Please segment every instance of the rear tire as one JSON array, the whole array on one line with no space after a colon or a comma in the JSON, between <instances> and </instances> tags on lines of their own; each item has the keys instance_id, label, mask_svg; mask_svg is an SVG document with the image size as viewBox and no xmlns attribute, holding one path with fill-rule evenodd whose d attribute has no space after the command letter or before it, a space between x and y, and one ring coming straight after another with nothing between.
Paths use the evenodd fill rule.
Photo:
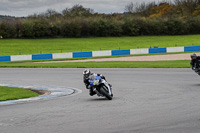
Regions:
<instances>
[{"instance_id":1,"label":"rear tire","mask_svg":"<svg viewBox=\"0 0 200 133\"><path fill-rule=\"evenodd\" d=\"M103 85L100 89L100 91L107 99L112 100L112 96L108 94L110 93L107 92L107 90Z\"/></svg>"}]
</instances>

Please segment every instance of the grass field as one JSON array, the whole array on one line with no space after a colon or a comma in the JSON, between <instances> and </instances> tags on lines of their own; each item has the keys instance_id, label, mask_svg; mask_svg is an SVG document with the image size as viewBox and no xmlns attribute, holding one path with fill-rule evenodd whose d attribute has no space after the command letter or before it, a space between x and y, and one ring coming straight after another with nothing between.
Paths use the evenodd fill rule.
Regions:
<instances>
[{"instance_id":1,"label":"grass field","mask_svg":"<svg viewBox=\"0 0 200 133\"><path fill-rule=\"evenodd\" d=\"M148 36L126 37L109 37L87 38L62 38L56 39L58 38L52 39L0 39L0 56L13 55L17 55L22 54L20 55L33 54L44 54L51 53L72 52L89 51L108 50L126 49L145 48L154 47L152 46L164 47L185 46L200 45L200 35L184 35L182 36Z\"/></svg>"},{"instance_id":2,"label":"grass field","mask_svg":"<svg viewBox=\"0 0 200 133\"><path fill-rule=\"evenodd\" d=\"M23 67L42 68L81 68L189 68L190 66L190 61L188 60L182 60L178 61L112 61L94 62L71 62L53 63L40 63L14 62L0 62L0 67Z\"/></svg>"},{"instance_id":3,"label":"grass field","mask_svg":"<svg viewBox=\"0 0 200 133\"><path fill-rule=\"evenodd\" d=\"M0 101L12 100L25 98L38 96L38 94L29 90L18 88L12 87L8 87L0 86Z\"/></svg>"}]
</instances>

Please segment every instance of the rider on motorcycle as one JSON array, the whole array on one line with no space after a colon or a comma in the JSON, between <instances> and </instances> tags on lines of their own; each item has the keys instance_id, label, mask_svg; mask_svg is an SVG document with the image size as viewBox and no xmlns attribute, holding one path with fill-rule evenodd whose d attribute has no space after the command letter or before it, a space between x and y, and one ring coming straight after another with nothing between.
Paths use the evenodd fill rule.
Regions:
<instances>
[{"instance_id":1,"label":"rider on motorcycle","mask_svg":"<svg viewBox=\"0 0 200 133\"><path fill-rule=\"evenodd\" d=\"M86 87L86 88L90 90L89 93L91 96L95 95L96 94L93 90L93 86L90 86L89 80L94 80L92 78L95 76L100 76L102 80L103 79L106 80L104 76L102 74L98 74L92 73L91 72L89 69L85 69L83 72L83 82L85 83ZM111 84L108 85L111 87Z\"/></svg>"},{"instance_id":2,"label":"rider on motorcycle","mask_svg":"<svg viewBox=\"0 0 200 133\"><path fill-rule=\"evenodd\" d=\"M190 65L191 65L193 70L198 70L200 66L199 67L200 60L200 56L198 56L194 53L192 53L191 56L191 60Z\"/></svg>"}]
</instances>

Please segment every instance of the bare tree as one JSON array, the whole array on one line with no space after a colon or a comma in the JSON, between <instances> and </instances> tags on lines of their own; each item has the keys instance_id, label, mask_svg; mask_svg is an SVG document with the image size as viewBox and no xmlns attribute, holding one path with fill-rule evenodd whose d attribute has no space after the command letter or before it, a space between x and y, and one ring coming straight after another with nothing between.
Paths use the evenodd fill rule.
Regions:
<instances>
[{"instance_id":1,"label":"bare tree","mask_svg":"<svg viewBox=\"0 0 200 133\"><path fill-rule=\"evenodd\" d=\"M61 14L57 12L57 11L53 9L49 9L45 12L45 16L48 17L57 16Z\"/></svg>"},{"instance_id":2,"label":"bare tree","mask_svg":"<svg viewBox=\"0 0 200 133\"><path fill-rule=\"evenodd\" d=\"M131 4L126 5L124 10L125 10L126 13L134 13L135 11L133 2L129 3Z\"/></svg>"},{"instance_id":3,"label":"bare tree","mask_svg":"<svg viewBox=\"0 0 200 133\"><path fill-rule=\"evenodd\" d=\"M150 13L151 8L155 7L156 5L156 3L155 2L151 2L146 4L145 2L139 3L135 3L135 4L131 2L131 3L125 6L125 12L138 14L142 16L147 17L151 14Z\"/></svg>"}]
</instances>

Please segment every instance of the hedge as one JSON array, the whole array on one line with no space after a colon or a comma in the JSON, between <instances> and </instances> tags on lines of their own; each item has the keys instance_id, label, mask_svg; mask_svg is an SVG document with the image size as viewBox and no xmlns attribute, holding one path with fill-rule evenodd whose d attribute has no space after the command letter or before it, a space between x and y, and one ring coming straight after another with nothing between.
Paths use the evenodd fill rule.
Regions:
<instances>
[{"instance_id":1,"label":"hedge","mask_svg":"<svg viewBox=\"0 0 200 133\"><path fill-rule=\"evenodd\" d=\"M166 19L159 18L155 19L151 18L146 19L142 18L132 18L131 17L127 18L118 19L112 18L83 18L65 19L61 20L39 19L27 19L19 21L10 22L6 21L0 22L0 36L3 36L3 38L32 38L55 37L88 37L92 36L96 37L101 36L99 37L116 36L129 36L152 35L171 35L196 34L200 34L200 17L194 17L185 19L183 18L164 18Z\"/></svg>"}]
</instances>

